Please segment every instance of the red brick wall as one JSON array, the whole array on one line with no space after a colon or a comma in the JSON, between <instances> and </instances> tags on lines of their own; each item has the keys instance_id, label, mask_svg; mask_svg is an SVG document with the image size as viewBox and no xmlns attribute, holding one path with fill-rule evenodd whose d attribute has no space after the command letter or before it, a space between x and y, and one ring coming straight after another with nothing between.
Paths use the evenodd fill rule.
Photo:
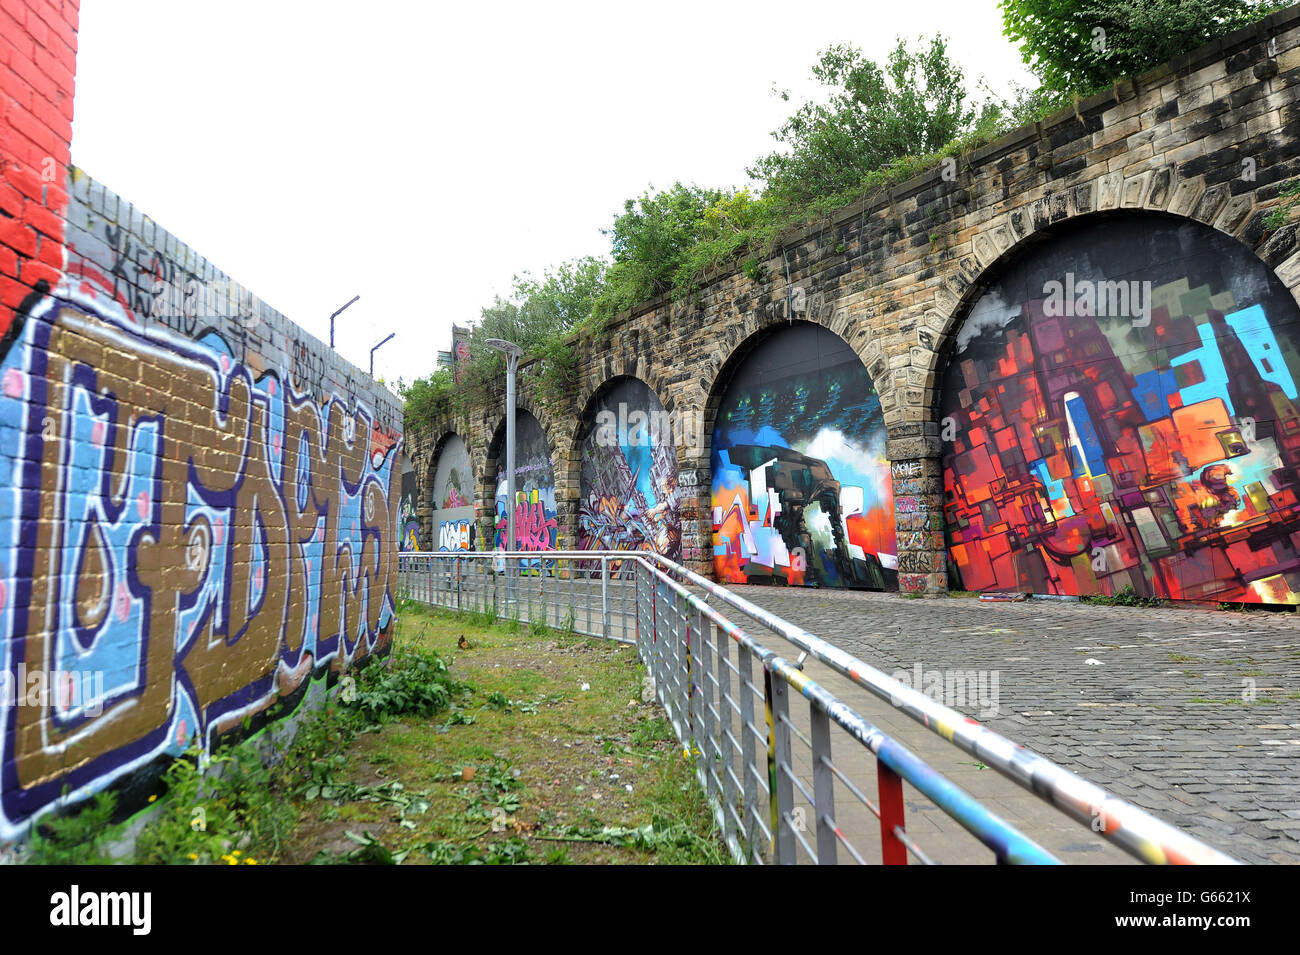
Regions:
<instances>
[{"instance_id":1,"label":"red brick wall","mask_svg":"<svg viewBox=\"0 0 1300 955\"><path fill-rule=\"evenodd\" d=\"M0 339L8 332L15 311L32 291L55 287L63 270L67 183L71 139L79 0L0 0L0 243Z\"/></svg>"}]
</instances>

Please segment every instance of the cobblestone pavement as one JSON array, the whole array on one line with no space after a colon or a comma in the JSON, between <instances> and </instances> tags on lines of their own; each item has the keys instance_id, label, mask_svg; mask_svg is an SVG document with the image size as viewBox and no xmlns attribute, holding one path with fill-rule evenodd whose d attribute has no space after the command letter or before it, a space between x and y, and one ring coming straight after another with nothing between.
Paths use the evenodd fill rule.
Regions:
<instances>
[{"instance_id":1,"label":"cobblestone pavement","mask_svg":"<svg viewBox=\"0 0 1300 955\"><path fill-rule=\"evenodd\" d=\"M735 592L828 640L888 673L954 669L998 672L997 713L982 719L985 724L1245 862L1300 863L1300 614L1112 607L1046 600L994 604L961 597L906 599L894 595L745 586ZM745 618L736 620L783 656L788 645ZM978 702L953 707L981 719Z\"/></svg>"}]
</instances>

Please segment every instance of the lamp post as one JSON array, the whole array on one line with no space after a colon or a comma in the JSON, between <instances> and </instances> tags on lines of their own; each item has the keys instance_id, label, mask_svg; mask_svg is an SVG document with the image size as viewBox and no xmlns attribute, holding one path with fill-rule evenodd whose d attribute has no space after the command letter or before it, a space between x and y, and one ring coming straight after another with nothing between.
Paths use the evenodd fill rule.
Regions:
<instances>
[{"instance_id":1,"label":"lamp post","mask_svg":"<svg viewBox=\"0 0 1300 955\"><path fill-rule=\"evenodd\" d=\"M335 318L359 299L359 295L355 295L348 303L330 315L330 348L334 350L335 344Z\"/></svg>"},{"instance_id":2,"label":"lamp post","mask_svg":"<svg viewBox=\"0 0 1300 955\"><path fill-rule=\"evenodd\" d=\"M507 362L506 425L507 461L507 550L512 553L516 548L515 495L515 402L516 376L519 360L523 353L523 349L515 343L499 339L491 339L484 342L488 347L503 354Z\"/></svg>"},{"instance_id":3,"label":"lamp post","mask_svg":"<svg viewBox=\"0 0 1300 955\"><path fill-rule=\"evenodd\" d=\"M390 333L388 336L374 346L370 351L370 375L373 380L374 374L374 355L377 350L393 338L395 337L395 333Z\"/></svg>"}]
</instances>

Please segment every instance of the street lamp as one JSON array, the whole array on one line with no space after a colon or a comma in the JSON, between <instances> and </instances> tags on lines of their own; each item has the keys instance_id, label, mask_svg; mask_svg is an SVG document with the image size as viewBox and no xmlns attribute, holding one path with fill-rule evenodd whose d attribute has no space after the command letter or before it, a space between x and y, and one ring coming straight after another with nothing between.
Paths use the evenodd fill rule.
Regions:
<instances>
[{"instance_id":1,"label":"street lamp","mask_svg":"<svg viewBox=\"0 0 1300 955\"><path fill-rule=\"evenodd\" d=\"M506 421L507 465L507 550L512 553L516 547L515 502L515 406L516 374L519 360L523 353L523 348L509 341L498 339L489 339L484 343L491 349L499 352L506 356L507 366Z\"/></svg>"},{"instance_id":2,"label":"street lamp","mask_svg":"<svg viewBox=\"0 0 1300 955\"><path fill-rule=\"evenodd\" d=\"M377 350L393 338L395 337L395 333L390 333L387 337L375 345L370 351L370 376L374 378L374 355Z\"/></svg>"},{"instance_id":3,"label":"street lamp","mask_svg":"<svg viewBox=\"0 0 1300 955\"><path fill-rule=\"evenodd\" d=\"M355 295L348 303L330 315L330 348L334 350L335 344L335 325L334 327L335 318L359 299L359 295Z\"/></svg>"}]
</instances>

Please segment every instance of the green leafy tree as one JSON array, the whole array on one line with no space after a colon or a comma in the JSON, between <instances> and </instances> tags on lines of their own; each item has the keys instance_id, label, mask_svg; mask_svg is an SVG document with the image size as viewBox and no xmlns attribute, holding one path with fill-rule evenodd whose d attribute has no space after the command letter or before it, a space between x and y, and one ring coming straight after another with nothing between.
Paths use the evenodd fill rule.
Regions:
<instances>
[{"instance_id":1,"label":"green leafy tree","mask_svg":"<svg viewBox=\"0 0 1300 955\"><path fill-rule=\"evenodd\" d=\"M732 195L720 190L686 186L679 182L659 193L648 189L640 198L626 200L623 213L616 217L611 228L603 231L611 240L614 261L609 271L609 285L598 306L602 318L673 289L679 272L689 252L705 234L705 212L715 203Z\"/></svg>"},{"instance_id":2,"label":"green leafy tree","mask_svg":"<svg viewBox=\"0 0 1300 955\"><path fill-rule=\"evenodd\" d=\"M1286 4L1256 0L1001 0L1005 35L1019 44L1024 61L1040 79L1045 90L1060 100L1074 93L1087 94L1108 86L1122 76L1138 74L1266 15Z\"/></svg>"},{"instance_id":3,"label":"green leafy tree","mask_svg":"<svg viewBox=\"0 0 1300 955\"><path fill-rule=\"evenodd\" d=\"M866 58L858 48L838 44L823 51L812 75L830 91L826 102L805 102L772 136L786 147L761 158L748 173L766 184L766 196L787 205L797 205L852 189L872 173L905 156L933 153L968 131L977 118L977 108L967 100L963 71L948 58L945 39L937 34L926 44L922 39L914 51L901 37L883 66Z\"/></svg>"}]
</instances>

